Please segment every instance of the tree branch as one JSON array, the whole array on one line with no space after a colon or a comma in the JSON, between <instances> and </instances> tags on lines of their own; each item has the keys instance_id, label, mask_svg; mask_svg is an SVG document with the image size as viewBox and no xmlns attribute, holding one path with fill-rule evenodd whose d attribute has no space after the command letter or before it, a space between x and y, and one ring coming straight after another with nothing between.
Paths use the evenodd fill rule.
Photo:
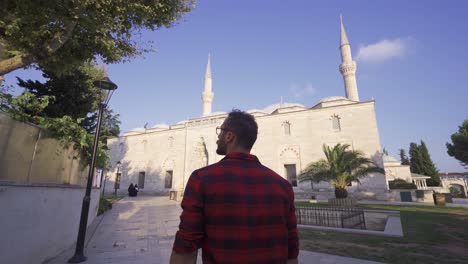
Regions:
<instances>
[{"instance_id":1,"label":"tree branch","mask_svg":"<svg viewBox=\"0 0 468 264\"><path fill-rule=\"evenodd\" d=\"M0 61L0 76L11 72L17 69L22 68L40 60L42 58L44 58L52 54L62 47L71 37L73 31L77 24L76 20L65 24L64 30L56 33L50 42L47 43L42 50L36 51L26 52L22 54L17 55L11 58L5 59Z\"/></svg>"},{"instance_id":2,"label":"tree branch","mask_svg":"<svg viewBox=\"0 0 468 264\"><path fill-rule=\"evenodd\" d=\"M26 66L32 63L37 59L34 58L36 57L31 54L21 54L15 56L11 58L5 59L1 61L0 62L0 75L4 75L15 70Z\"/></svg>"}]
</instances>

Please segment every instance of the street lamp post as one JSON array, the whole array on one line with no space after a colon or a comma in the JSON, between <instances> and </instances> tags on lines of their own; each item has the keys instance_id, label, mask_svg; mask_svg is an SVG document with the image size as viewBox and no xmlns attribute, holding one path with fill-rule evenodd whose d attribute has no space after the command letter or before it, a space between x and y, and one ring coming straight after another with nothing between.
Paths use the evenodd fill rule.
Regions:
<instances>
[{"instance_id":1,"label":"street lamp post","mask_svg":"<svg viewBox=\"0 0 468 264\"><path fill-rule=\"evenodd\" d=\"M117 194L117 189L121 188L120 187L120 175L121 177L120 173L121 163L119 160L116 164L117 168L117 170L114 186L114 196L118 195Z\"/></svg>"},{"instance_id":2,"label":"street lamp post","mask_svg":"<svg viewBox=\"0 0 468 264\"><path fill-rule=\"evenodd\" d=\"M76 248L74 256L67 261L70 263L79 263L83 262L87 260L87 258L84 254L84 246L86 234L87 223L91 198L90 198L92 183L97 155L97 148L98 148L100 132L102 121L103 112L109 101L113 93L117 89L117 85L111 81L107 76L104 79L93 82L94 85L100 88L104 96L103 101L99 104L98 113L98 117L97 124L94 141L92 157L87 180L87 185L85 195L83 199L81 212L79 229L78 234Z\"/></svg>"},{"instance_id":3,"label":"street lamp post","mask_svg":"<svg viewBox=\"0 0 468 264\"><path fill-rule=\"evenodd\" d=\"M105 188L108 177L106 174L104 177L104 181L102 189L102 196L106 195L105 194Z\"/></svg>"}]
</instances>

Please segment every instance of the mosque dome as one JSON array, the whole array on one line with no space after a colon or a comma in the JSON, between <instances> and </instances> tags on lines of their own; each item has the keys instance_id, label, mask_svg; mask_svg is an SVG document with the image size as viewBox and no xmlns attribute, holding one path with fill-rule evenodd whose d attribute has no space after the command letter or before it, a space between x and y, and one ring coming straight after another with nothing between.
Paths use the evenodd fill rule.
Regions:
<instances>
[{"instance_id":1,"label":"mosque dome","mask_svg":"<svg viewBox=\"0 0 468 264\"><path fill-rule=\"evenodd\" d=\"M383 157L382 158L384 162L399 162L397 159L389 155L383 155Z\"/></svg>"},{"instance_id":2,"label":"mosque dome","mask_svg":"<svg viewBox=\"0 0 468 264\"><path fill-rule=\"evenodd\" d=\"M333 101L340 100L349 100L348 98L341 96L331 96L329 97L325 97L320 100L320 103Z\"/></svg>"},{"instance_id":3,"label":"mosque dome","mask_svg":"<svg viewBox=\"0 0 468 264\"><path fill-rule=\"evenodd\" d=\"M169 127L169 125L164 123L161 123L157 124L150 128L155 129L168 129Z\"/></svg>"},{"instance_id":4,"label":"mosque dome","mask_svg":"<svg viewBox=\"0 0 468 264\"><path fill-rule=\"evenodd\" d=\"M269 114L263 110L259 109L251 109L246 111L248 112L246 113L262 113Z\"/></svg>"},{"instance_id":5,"label":"mosque dome","mask_svg":"<svg viewBox=\"0 0 468 264\"><path fill-rule=\"evenodd\" d=\"M305 106L301 104L297 103L292 103L285 102L281 103L277 103L270 105L266 107L262 110L261 111L268 113L272 113L278 109L280 108L295 107L305 108Z\"/></svg>"},{"instance_id":6,"label":"mosque dome","mask_svg":"<svg viewBox=\"0 0 468 264\"><path fill-rule=\"evenodd\" d=\"M219 115L228 114L226 112L220 111L216 111L218 112L213 112L206 115L204 115L204 117L208 116L212 116Z\"/></svg>"},{"instance_id":7,"label":"mosque dome","mask_svg":"<svg viewBox=\"0 0 468 264\"><path fill-rule=\"evenodd\" d=\"M131 130L129 131L131 132L145 132L146 129L144 128L135 128Z\"/></svg>"},{"instance_id":8,"label":"mosque dome","mask_svg":"<svg viewBox=\"0 0 468 264\"><path fill-rule=\"evenodd\" d=\"M184 120L180 121L176 123L177 125L182 124L184 124L188 122L188 120Z\"/></svg>"}]
</instances>

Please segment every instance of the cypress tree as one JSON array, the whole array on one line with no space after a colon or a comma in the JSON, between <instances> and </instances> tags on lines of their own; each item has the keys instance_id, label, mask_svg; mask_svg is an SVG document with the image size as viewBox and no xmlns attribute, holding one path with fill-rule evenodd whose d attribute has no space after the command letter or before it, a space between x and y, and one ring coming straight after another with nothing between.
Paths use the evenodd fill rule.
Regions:
<instances>
[{"instance_id":1,"label":"cypress tree","mask_svg":"<svg viewBox=\"0 0 468 264\"><path fill-rule=\"evenodd\" d=\"M423 165L422 164L422 156L420 152L420 150L417 144L413 142L411 142L410 145L409 153L410 157L410 170L412 173L423 174L422 169Z\"/></svg>"},{"instance_id":2,"label":"cypress tree","mask_svg":"<svg viewBox=\"0 0 468 264\"><path fill-rule=\"evenodd\" d=\"M399 153L400 159L402 165L410 165L410 162L406 154L404 149L399 149Z\"/></svg>"},{"instance_id":3,"label":"cypress tree","mask_svg":"<svg viewBox=\"0 0 468 264\"><path fill-rule=\"evenodd\" d=\"M420 174L426 175L431 177L431 179L427 181L429 186L438 186L440 183L439 173L437 169L430 156L429 152L425 143L421 140L421 144L419 147L420 152L422 159L422 173Z\"/></svg>"}]
</instances>

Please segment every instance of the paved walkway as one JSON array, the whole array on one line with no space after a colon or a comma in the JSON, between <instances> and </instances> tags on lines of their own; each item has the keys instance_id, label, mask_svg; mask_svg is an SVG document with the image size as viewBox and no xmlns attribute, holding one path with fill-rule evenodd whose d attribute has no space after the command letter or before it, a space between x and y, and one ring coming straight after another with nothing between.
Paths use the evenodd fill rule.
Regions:
<instances>
[{"instance_id":1,"label":"paved walkway","mask_svg":"<svg viewBox=\"0 0 468 264\"><path fill-rule=\"evenodd\" d=\"M172 249L174 235L178 228L179 218L181 211L180 204L170 200L166 197L139 196L141 197L127 197L114 204L113 209L107 212L101 217L97 218L98 223L96 229L88 232L89 240L84 254L89 258L85 263L90 264L124 264L147 264L151 263L160 264L168 263ZM304 264L316 263L333 264L356 264L361 263L370 264L374 262L305 251L300 251L299 263ZM65 264L75 251L71 249L46 262L48 264ZM200 251L197 263L202 263Z\"/></svg>"}]
</instances>

